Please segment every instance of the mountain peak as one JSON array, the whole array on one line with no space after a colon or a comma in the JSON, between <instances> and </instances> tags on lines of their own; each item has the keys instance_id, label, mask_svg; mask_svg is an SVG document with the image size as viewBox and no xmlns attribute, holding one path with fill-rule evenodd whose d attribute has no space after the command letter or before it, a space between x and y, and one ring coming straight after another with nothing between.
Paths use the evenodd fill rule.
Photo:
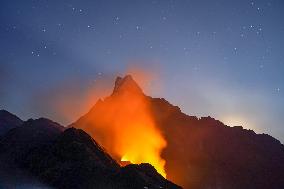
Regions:
<instances>
[{"instance_id":1,"label":"mountain peak","mask_svg":"<svg viewBox=\"0 0 284 189\"><path fill-rule=\"evenodd\" d=\"M7 133L10 129L20 126L23 122L22 120L15 115L5 110L0 110L0 136L2 136Z\"/></svg>"},{"instance_id":2,"label":"mountain peak","mask_svg":"<svg viewBox=\"0 0 284 189\"><path fill-rule=\"evenodd\" d=\"M127 75L122 78L123 77L117 77L115 81L115 86L113 92L113 94L115 94L128 91L128 92L135 93L143 93L142 89L140 87L136 82L131 75Z\"/></svg>"},{"instance_id":3,"label":"mountain peak","mask_svg":"<svg viewBox=\"0 0 284 189\"><path fill-rule=\"evenodd\" d=\"M0 109L0 116L5 117L3 116L8 116L13 117L11 116L16 117L15 115L6 110L2 109ZM18 119L19 119L19 118L18 117Z\"/></svg>"}]
</instances>

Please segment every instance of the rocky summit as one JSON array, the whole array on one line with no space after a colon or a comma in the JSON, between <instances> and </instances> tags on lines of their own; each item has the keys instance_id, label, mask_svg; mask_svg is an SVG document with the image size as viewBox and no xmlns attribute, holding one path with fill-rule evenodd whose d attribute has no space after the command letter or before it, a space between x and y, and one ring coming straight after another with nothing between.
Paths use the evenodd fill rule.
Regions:
<instances>
[{"instance_id":1,"label":"rocky summit","mask_svg":"<svg viewBox=\"0 0 284 189\"><path fill-rule=\"evenodd\" d=\"M245 129L241 126L228 126L217 120L211 117L203 117L199 118L187 115L181 111L179 107L173 105L163 98L153 98L144 94L142 90L130 75L123 77L118 77L116 80L113 94L103 100L99 100L88 113L80 118L70 126L82 129L96 138L96 137L105 138L91 129L98 127L95 118L101 115L118 115L107 108L109 101L119 99L118 96L132 93L143 96L150 108L151 114L154 119L156 125L161 131L167 142L167 147L162 151L162 156L166 161L166 166L167 178L185 188L196 189L202 189L206 188L217 189L222 188L241 189L275 189L284 188L284 146L276 139L266 134L257 134L252 130ZM120 106L123 108L129 106ZM117 119L115 117L108 119Z\"/></svg>"},{"instance_id":2,"label":"rocky summit","mask_svg":"<svg viewBox=\"0 0 284 189\"><path fill-rule=\"evenodd\" d=\"M89 112L67 127L62 126L54 121L43 118L23 121L14 115L4 110L0 110L0 123L1 131L0 150L1 165L0 170L0 187L7 188L18 187L10 182L27 184L24 182L39 183L52 188L85 189L93 188L136 189L177 189L182 187L186 189L241 189L277 189L284 188L284 146L276 139L266 134L257 134L252 130L245 129L241 126L228 126L210 116L198 118L184 114L179 107L173 105L163 98L153 98L144 94L142 90L132 77L129 75L125 77L117 77L112 95L96 103ZM106 127L95 120L101 116L115 116L106 118L114 120L119 118L117 112L109 112L108 103L118 99L122 95L127 99L133 93L147 101L147 105L157 127L161 132L167 143L160 156L166 161L165 168L167 175L167 179L161 176L151 164L143 163L138 165L132 164L121 166L118 157L108 151L102 138L110 137L93 128ZM120 108L140 108L140 106L133 106L131 104Z\"/></svg>"}]
</instances>

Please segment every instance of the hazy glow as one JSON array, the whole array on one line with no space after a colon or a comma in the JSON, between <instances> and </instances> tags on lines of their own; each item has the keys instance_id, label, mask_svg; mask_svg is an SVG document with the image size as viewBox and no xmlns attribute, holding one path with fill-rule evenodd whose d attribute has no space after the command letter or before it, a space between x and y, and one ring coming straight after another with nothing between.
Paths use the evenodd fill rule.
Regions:
<instances>
[{"instance_id":1,"label":"hazy glow","mask_svg":"<svg viewBox=\"0 0 284 189\"><path fill-rule=\"evenodd\" d=\"M241 126L246 129L251 129L255 131L256 132L260 133L262 131L257 127L256 127L254 123L250 120L246 118L243 116L231 115L227 115L229 116L225 116L219 120L222 121L225 125L232 126Z\"/></svg>"},{"instance_id":2,"label":"hazy glow","mask_svg":"<svg viewBox=\"0 0 284 189\"><path fill-rule=\"evenodd\" d=\"M242 126L247 125L247 121L244 118L235 116L227 116L221 119L221 121L225 124L229 126Z\"/></svg>"},{"instance_id":3,"label":"hazy glow","mask_svg":"<svg viewBox=\"0 0 284 189\"><path fill-rule=\"evenodd\" d=\"M87 122L82 124L86 126L84 129L103 145L112 156L117 158L117 160L126 161L137 164L144 163L149 163L154 166L157 171L163 176L166 177L166 173L164 167L166 162L161 157L161 152L166 146L166 141L155 125L149 109L148 102L145 96L138 92L132 92L137 89L132 89L133 85L123 86L129 89L117 94L115 94L110 98L106 98L103 103L101 102L97 103L96 107L96 111L92 112L92 117Z\"/></svg>"}]
</instances>

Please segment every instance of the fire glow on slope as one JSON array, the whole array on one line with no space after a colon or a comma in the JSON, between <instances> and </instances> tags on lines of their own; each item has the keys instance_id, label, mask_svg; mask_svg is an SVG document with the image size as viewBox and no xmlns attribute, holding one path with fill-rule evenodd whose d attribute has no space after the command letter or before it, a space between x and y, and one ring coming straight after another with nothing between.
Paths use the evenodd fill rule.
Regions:
<instances>
[{"instance_id":1,"label":"fire glow on slope","mask_svg":"<svg viewBox=\"0 0 284 189\"><path fill-rule=\"evenodd\" d=\"M128 161L135 164L145 163L149 163L154 166L157 171L164 177L166 177L166 173L164 167L166 162L161 157L161 152L166 146L166 142L162 135L155 125L149 109L147 98L140 90L141 90L131 78L130 81L127 81L119 86L120 88L112 94L112 96L107 98L103 101L99 101L95 106L94 110L91 117L84 125L88 125L84 129L103 145L112 156L122 161Z\"/></svg>"}]
</instances>

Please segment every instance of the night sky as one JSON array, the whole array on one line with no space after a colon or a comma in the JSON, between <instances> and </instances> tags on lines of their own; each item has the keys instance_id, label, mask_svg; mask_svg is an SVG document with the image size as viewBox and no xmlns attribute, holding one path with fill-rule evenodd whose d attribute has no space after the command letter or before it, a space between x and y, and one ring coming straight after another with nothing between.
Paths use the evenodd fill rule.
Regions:
<instances>
[{"instance_id":1,"label":"night sky","mask_svg":"<svg viewBox=\"0 0 284 189\"><path fill-rule=\"evenodd\" d=\"M63 124L69 124L87 111L96 100L97 96L106 96L112 89L114 80L117 75L123 75L134 68L151 74L151 78L144 89L147 94L156 97L164 97L173 104L177 105L187 114L199 116L212 116L230 125L242 125L259 133L265 132L284 142L284 0L261 0L257 1L239 0L180 0L142 1L128 0L98 1L60 0L1 0L0 5L0 108L14 113L23 119L45 116ZM70 116L62 112L62 106L67 106ZM93 103L85 105L91 95L93 99Z\"/></svg>"}]
</instances>

